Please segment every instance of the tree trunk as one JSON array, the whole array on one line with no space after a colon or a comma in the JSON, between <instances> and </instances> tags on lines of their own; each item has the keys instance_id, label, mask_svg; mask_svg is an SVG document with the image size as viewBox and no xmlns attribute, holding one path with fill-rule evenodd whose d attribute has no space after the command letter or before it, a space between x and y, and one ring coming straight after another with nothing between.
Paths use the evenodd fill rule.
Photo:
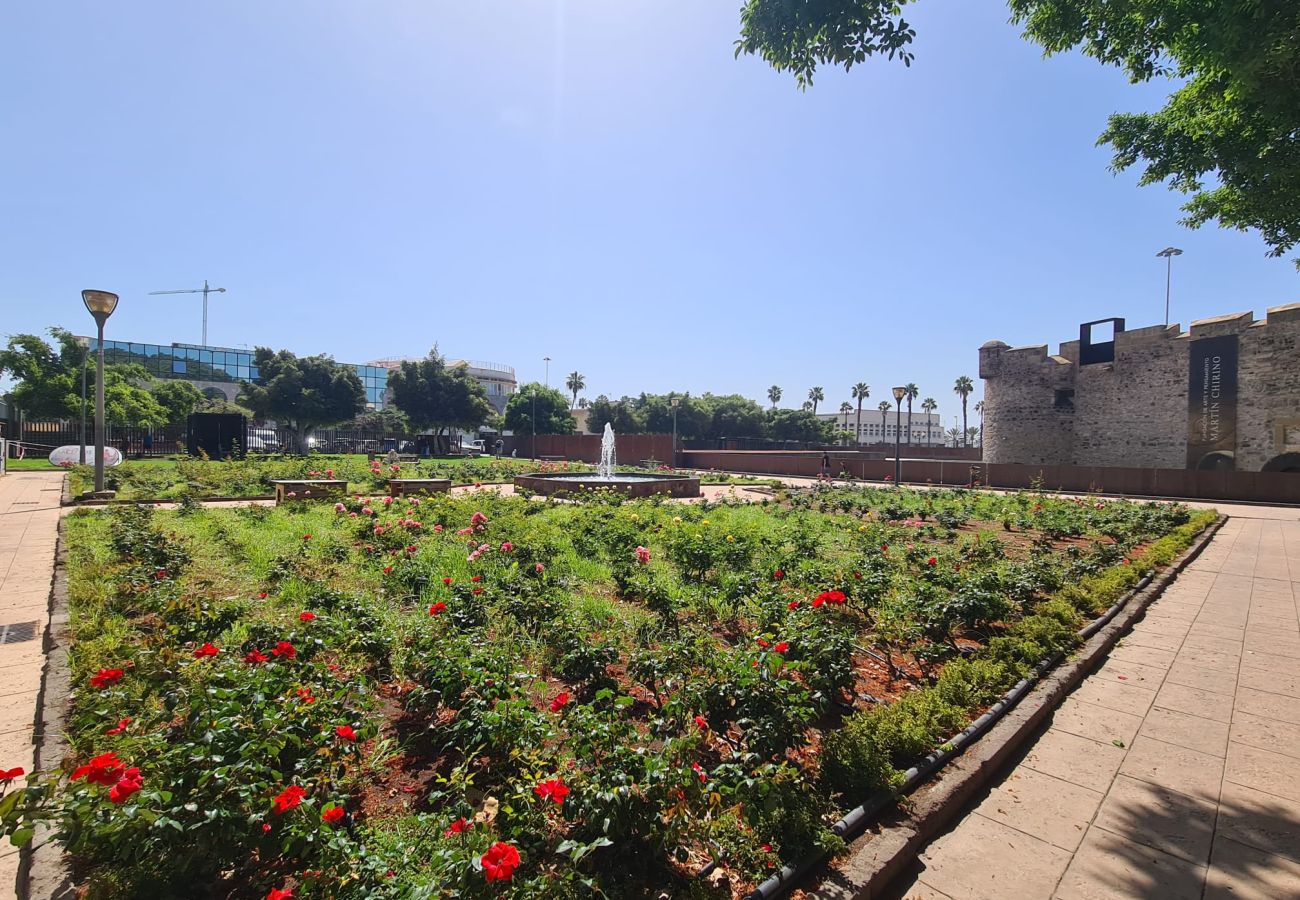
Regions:
<instances>
[{"instance_id":1,"label":"tree trunk","mask_svg":"<svg viewBox=\"0 0 1300 900\"><path fill-rule=\"evenodd\" d=\"M911 439L911 428L912 406L912 400L909 396L908 400L907 421L908 434L907 432L907 443L910 447Z\"/></svg>"},{"instance_id":2,"label":"tree trunk","mask_svg":"<svg viewBox=\"0 0 1300 900\"><path fill-rule=\"evenodd\" d=\"M862 399L859 398L857 406L855 443L860 446L862 444L861 433L861 423Z\"/></svg>"},{"instance_id":3,"label":"tree trunk","mask_svg":"<svg viewBox=\"0 0 1300 900\"><path fill-rule=\"evenodd\" d=\"M967 396L962 394L962 411L963 439L962 444L964 448L969 447L969 443L967 417Z\"/></svg>"}]
</instances>

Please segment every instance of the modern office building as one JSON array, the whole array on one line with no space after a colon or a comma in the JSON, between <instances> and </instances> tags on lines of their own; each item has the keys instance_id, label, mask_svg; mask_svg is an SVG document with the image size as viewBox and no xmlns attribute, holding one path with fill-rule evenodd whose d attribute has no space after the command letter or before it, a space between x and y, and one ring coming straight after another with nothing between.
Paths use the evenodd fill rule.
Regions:
<instances>
[{"instance_id":1,"label":"modern office building","mask_svg":"<svg viewBox=\"0 0 1300 900\"><path fill-rule=\"evenodd\" d=\"M220 396L234 403L237 399L241 383L258 379L258 372L251 350L177 343L163 345L106 339L104 346L106 364L140 364L151 376L162 379L182 379L190 381L201 391L210 396ZM517 388L514 369L501 364L453 359L448 365L463 365L483 385L494 408L501 413L508 398ZM398 364L399 360L381 360L364 364L351 364L364 386L367 404L372 409L382 409L387 403L387 382L389 370ZM97 349L97 338L83 336L80 340L93 352Z\"/></svg>"}]
</instances>

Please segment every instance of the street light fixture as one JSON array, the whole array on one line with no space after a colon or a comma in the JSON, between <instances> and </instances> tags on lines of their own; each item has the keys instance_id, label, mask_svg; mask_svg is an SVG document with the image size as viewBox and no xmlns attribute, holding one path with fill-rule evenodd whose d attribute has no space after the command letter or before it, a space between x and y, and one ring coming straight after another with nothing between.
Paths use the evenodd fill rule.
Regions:
<instances>
[{"instance_id":1,"label":"street light fixture","mask_svg":"<svg viewBox=\"0 0 1300 900\"><path fill-rule=\"evenodd\" d=\"M545 368L544 383L546 387L549 387L549 363L552 359L548 356L543 357Z\"/></svg>"},{"instance_id":2,"label":"street light fixture","mask_svg":"<svg viewBox=\"0 0 1300 900\"><path fill-rule=\"evenodd\" d=\"M676 466L677 442L677 412L680 405L680 398L674 397L670 397L670 403L672 410L673 429L672 442L672 458L670 464L674 469Z\"/></svg>"},{"instance_id":3,"label":"street light fixture","mask_svg":"<svg viewBox=\"0 0 1300 900\"><path fill-rule=\"evenodd\" d=\"M104 325L114 311L119 301L119 296L111 292L96 290L83 290L82 295L85 306L97 323L96 425L95 429L96 445L94 488L96 495L104 492L104 410L105 400L104 377Z\"/></svg>"},{"instance_id":4,"label":"street light fixture","mask_svg":"<svg viewBox=\"0 0 1300 900\"><path fill-rule=\"evenodd\" d=\"M532 403L531 429L532 433L532 451L531 455L533 460L537 459L536 450L536 439L537 435L536 424L536 405L537 393L535 387L530 387L530 395Z\"/></svg>"},{"instance_id":5,"label":"street light fixture","mask_svg":"<svg viewBox=\"0 0 1300 900\"><path fill-rule=\"evenodd\" d=\"M907 393L907 388L899 386L893 388L892 392L895 399L896 419L895 474L894 481L896 486L901 486L901 405Z\"/></svg>"},{"instance_id":6,"label":"street light fixture","mask_svg":"<svg viewBox=\"0 0 1300 900\"><path fill-rule=\"evenodd\" d=\"M1165 326L1167 327L1169 323L1170 303L1170 290L1172 258L1183 254L1183 250L1172 247L1168 247L1157 253L1157 257L1166 257L1167 265L1166 300L1165 319Z\"/></svg>"}]
</instances>

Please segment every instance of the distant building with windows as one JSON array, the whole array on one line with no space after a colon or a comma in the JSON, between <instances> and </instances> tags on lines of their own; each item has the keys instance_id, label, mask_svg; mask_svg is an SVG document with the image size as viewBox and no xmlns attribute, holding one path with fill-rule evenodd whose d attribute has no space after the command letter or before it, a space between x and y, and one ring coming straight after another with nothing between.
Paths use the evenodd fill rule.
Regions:
<instances>
[{"instance_id":1,"label":"distant building with windows","mask_svg":"<svg viewBox=\"0 0 1300 900\"><path fill-rule=\"evenodd\" d=\"M882 415L878 408L864 406L861 415L861 431L857 433L858 417L856 409L848 413L817 413L818 418L832 423L837 435L846 436L849 443L873 444L895 442L897 422L902 426L901 442L909 444L920 446L944 446L947 437L942 426L940 414L913 410L910 419L906 409L902 409L901 420L896 420L896 413L893 409Z\"/></svg>"},{"instance_id":2,"label":"distant building with windows","mask_svg":"<svg viewBox=\"0 0 1300 900\"><path fill-rule=\"evenodd\" d=\"M161 379L180 379L189 381L204 394L236 402L241 384L255 380L260 376L251 350L177 343L162 345L126 341L106 340L104 346L106 364L134 364L142 366L151 376ZM503 411L509 396L517 390L514 369L501 364L453 359L448 364L466 366L470 374L483 385L496 412ZM363 364L345 363L355 370L364 387L367 406L374 410L383 409L388 404L387 383L389 371L399 365L400 360L381 360ZM80 336L79 340L93 352L97 350L97 338Z\"/></svg>"},{"instance_id":3,"label":"distant building with windows","mask_svg":"<svg viewBox=\"0 0 1300 900\"><path fill-rule=\"evenodd\" d=\"M450 367L464 367L484 388L488 398L496 413L503 413L510 396L517 392L518 387L514 368L500 363L461 359L450 359L445 362ZM403 361L418 361L415 357L377 359L370 362L366 366L381 369L385 371L398 368Z\"/></svg>"}]
</instances>

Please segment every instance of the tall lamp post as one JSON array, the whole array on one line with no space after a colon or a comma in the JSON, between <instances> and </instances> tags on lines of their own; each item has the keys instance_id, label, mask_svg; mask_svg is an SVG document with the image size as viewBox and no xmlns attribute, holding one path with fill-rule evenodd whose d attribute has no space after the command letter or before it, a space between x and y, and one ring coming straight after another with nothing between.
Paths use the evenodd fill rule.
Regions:
<instances>
[{"instance_id":1,"label":"tall lamp post","mask_svg":"<svg viewBox=\"0 0 1300 900\"><path fill-rule=\"evenodd\" d=\"M895 476L894 481L896 486L901 486L901 404L907 393L906 388L902 386L891 389L895 400L896 415L895 468Z\"/></svg>"},{"instance_id":2,"label":"tall lamp post","mask_svg":"<svg viewBox=\"0 0 1300 900\"><path fill-rule=\"evenodd\" d=\"M97 374L95 403L96 407L95 431L96 445L94 488L97 494L104 492L104 418L105 414L104 367L104 327L119 301L119 296L111 292L96 290L83 290L82 295L85 306L97 323Z\"/></svg>"},{"instance_id":3,"label":"tall lamp post","mask_svg":"<svg viewBox=\"0 0 1300 900\"><path fill-rule=\"evenodd\" d=\"M543 358L545 366L544 385L549 388L549 363L552 359L548 356Z\"/></svg>"},{"instance_id":4,"label":"tall lamp post","mask_svg":"<svg viewBox=\"0 0 1300 900\"><path fill-rule=\"evenodd\" d=\"M531 429L532 433L532 459L536 461L536 438L537 434L536 425L536 400L537 394L534 386L530 391L530 395L532 403Z\"/></svg>"},{"instance_id":5,"label":"tall lamp post","mask_svg":"<svg viewBox=\"0 0 1300 900\"><path fill-rule=\"evenodd\" d=\"M82 398L79 443L79 464L83 465L87 462L85 458L86 448L86 433L88 412L87 373L89 354L89 342L87 338L82 345L83 355L81 394Z\"/></svg>"},{"instance_id":6,"label":"tall lamp post","mask_svg":"<svg viewBox=\"0 0 1300 900\"><path fill-rule=\"evenodd\" d=\"M680 398L674 397L670 397L670 403L672 410L673 429L672 440L672 457L669 463L674 469L676 467L677 439L677 414L680 403Z\"/></svg>"},{"instance_id":7,"label":"tall lamp post","mask_svg":"<svg viewBox=\"0 0 1300 900\"><path fill-rule=\"evenodd\" d=\"M1166 328L1169 324L1170 304L1170 292L1171 276L1172 258L1183 254L1183 250L1172 247L1168 247L1156 254L1157 256L1166 258L1167 264L1166 298L1165 321Z\"/></svg>"}]
</instances>

